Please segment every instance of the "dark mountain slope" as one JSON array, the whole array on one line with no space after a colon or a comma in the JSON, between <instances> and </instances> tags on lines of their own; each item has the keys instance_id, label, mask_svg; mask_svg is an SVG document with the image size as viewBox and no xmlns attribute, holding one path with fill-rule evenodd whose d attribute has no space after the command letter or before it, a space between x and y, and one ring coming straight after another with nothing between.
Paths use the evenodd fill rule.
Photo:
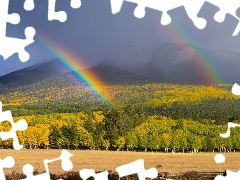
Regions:
<instances>
[{"instance_id":1,"label":"dark mountain slope","mask_svg":"<svg viewBox=\"0 0 240 180\"><path fill-rule=\"evenodd\" d=\"M62 87L66 87L70 85L88 84L88 75L85 74L93 74L96 78L96 80L100 80L99 84L109 84L113 85L122 84L134 84L149 83L153 82L150 79L140 75L137 75L133 73L110 65L104 64L99 65L88 69L75 71L70 72L63 69L58 64L55 60L49 62L36 65L8 74L4 76L0 77L0 92L3 93L7 92L12 91L17 88L21 87L21 89L29 88L34 87L34 89L37 87L51 87L55 86ZM81 78L82 75L85 78Z\"/></svg>"},{"instance_id":2,"label":"dark mountain slope","mask_svg":"<svg viewBox=\"0 0 240 180\"><path fill-rule=\"evenodd\" d=\"M11 89L12 88L28 85L51 77L54 76L67 72L63 69L56 60L53 60L51 61L31 66L27 68L10 73L1 77L0 78L0 87L3 88L3 87Z\"/></svg>"}]
</instances>

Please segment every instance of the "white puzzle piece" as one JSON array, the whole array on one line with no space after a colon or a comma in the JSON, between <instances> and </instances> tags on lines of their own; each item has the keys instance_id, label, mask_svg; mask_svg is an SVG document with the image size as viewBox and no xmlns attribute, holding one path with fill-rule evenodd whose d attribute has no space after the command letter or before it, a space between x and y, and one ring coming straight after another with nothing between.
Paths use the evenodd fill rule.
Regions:
<instances>
[{"instance_id":1,"label":"white puzzle piece","mask_svg":"<svg viewBox=\"0 0 240 180\"><path fill-rule=\"evenodd\" d=\"M34 169L32 165L30 164L25 164L23 167L23 172L27 177L24 179L21 180L50 180L50 172L48 166L49 163L52 163L57 161L61 161L61 165L63 170L65 171L69 171L73 168L73 164L70 159L73 155L67 151L66 150L62 150L61 155L57 158L56 158L49 160L45 159L44 162L43 160L45 169L46 172L41 174L35 175L33 175Z\"/></svg>"},{"instance_id":2,"label":"white puzzle piece","mask_svg":"<svg viewBox=\"0 0 240 180\"><path fill-rule=\"evenodd\" d=\"M21 39L10 37L6 37L6 27L7 23L14 24L18 24L20 21L20 17L17 13L12 14L8 14L9 2L9 0L1 0L0 3L0 55L2 55L4 59L5 60L11 56L15 53L18 53L19 58L22 62L26 62L30 57L28 52L25 51L25 47L34 42L33 38L35 34L35 29L32 27L28 27L25 29L25 33L26 39Z\"/></svg>"},{"instance_id":3,"label":"white puzzle piece","mask_svg":"<svg viewBox=\"0 0 240 180\"><path fill-rule=\"evenodd\" d=\"M79 171L79 173L80 177L84 180L86 180L91 177L95 178L93 179L96 180L108 180L108 173L109 175L108 171L104 171L99 173L95 173L95 170L93 169L83 169Z\"/></svg>"},{"instance_id":4,"label":"white puzzle piece","mask_svg":"<svg viewBox=\"0 0 240 180\"><path fill-rule=\"evenodd\" d=\"M2 180L6 180L3 169L6 168L11 168L15 165L15 161L13 157L11 156L10 156L6 157L6 158L2 160L1 158L0 161L0 179Z\"/></svg>"},{"instance_id":5,"label":"white puzzle piece","mask_svg":"<svg viewBox=\"0 0 240 180\"><path fill-rule=\"evenodd\" d=\"M139 160L124 165L116 168L117 173L118 171L119 177L120 178L126 176L132 175L133 174L137 174L139 179L140 180L145 180L147 178L156 178L158 175L158 170L157 172L156 168L151 168L147 170L145 169L144 165L144 161L143 159L139 159Z\"/></svg>"},{"instance_id":6,"label":"white puzzle piece","mask_svg":"<svg viewBox=\"0 0 240 180\"><path fill-rule=\"evenodd\" d=\"M8 121L11 125L11 130L7 132L0 132L0 137L4 142L4 140L12 138L13 140L13 147L15 150L19 150L23 148L23 145L20 145L19 142L16 131L23 131L27 129L28 125L26 121L27 120L22 119L16 122L13 121L13 117L12 116L11 111L7 111L3 112L2 109L2 102L0 102L0 123L6 121Z\"/></svg>"},{"instance_id":7,"label":"white puzzle piece","mask_svg":"<svg viewBox=\"0 0 240 180\"><path fill-rule=\"evenodd\" d=\"M124 2L124 1L132 3L137 4L137 6L134 12L135 17L139 18L143 18L145 15L145 8L148 8L162 12L161 24L163 25L167 25L171 23L171 18L167 11L169 11L182 6L184 7L188 16L192 21L197 28L201 29L205 28L207 22L204 18L198 17L198 14L202 7L205 2L208 2L216 6L220 9L215 15L214 19L218 22L223 22L225 19L226 14L230 14L231 15L240 21L240 17L237 16L236 12L237 10L240 6L240 1L238 0L228 0L230 1L222 0L196 0L192 1L186 0L110 0L111 4L112 12L114 14L119 13L121 9ZM233 33L233 36L235 36L239 33L240 29L240 22L239 24L236 28Z\"/></svg>"}]
</instances>

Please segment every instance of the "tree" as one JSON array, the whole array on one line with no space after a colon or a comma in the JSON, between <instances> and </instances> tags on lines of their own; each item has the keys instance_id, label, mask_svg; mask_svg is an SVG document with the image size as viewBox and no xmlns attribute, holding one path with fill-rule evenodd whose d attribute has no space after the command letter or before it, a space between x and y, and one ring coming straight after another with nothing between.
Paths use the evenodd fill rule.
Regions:
<instances>
[{"instance_id":1,"label":"tree","mask_svg":"<svg viewBox=\"0 0 240 180\"><path fill-rule=\"evenodd\" d=\"M138 147L138 141L137 136L134 130L130 130L132 131L127 132L127 135L125 137L126 142L125 142L127 150L129 149L132 150L137 147Z\"/></svg>"},{"instance_id":2,"label":"tree","mask_svg":"<svg viewBox=\"0 0 240 180\"><path fill-rule=\"evenodd\" d=\"M176 136L177 135L179 143L179 149L181 149L184 154L185 149L189 146L188 145L187 140L186 131L184 132L183 130L179 129L175 131Z\"/></svg>"},{"instance_id":3,"label":"tree","mask_svg":"<svg viewBox=\"0 0 240 180\"><path fill-rule=\"evenodd\" d=\"M118 151L122 149L124 147L125 143L125 138L121 136L120 135L116 141L115 139L115 144L114 145L117 149Z\"/></svg>"},{"instance_id":4,"label":"tree","mask_svg":"<svg viewBox=\"0 0 240 180\"><path fill-rule=\"evenodd\" d=\"M199 151L200 148L201 150L202 146L202 141L200 136L194 136L193 139L192 144L192 148L194 152L195 153Z\"/></svg>"},{"instance_id":5,"label":"tree","mask_svg":"<svg viewBox=\"0 0 240 180\"><path fill-rule=\"evenodd\" d=\"M162 140L161 143L162 141L162 146L160 147L163 147L165 152L168 153L168 150L171 144L172 139L171 141L171 135L167 133L163 133L161 136Z\"/></svg>"},{"instance_id":6,"label":"tree","mask_svg":"<svg viewBox=\"0 0 240 180\"><path fill-rule=\"evenodd\" d=\"M90 148L94 147L94 143L92 135L85 129L82 127L81 126L77 127L77 129L78 133L77 133L79 137L77 138L78 142L78 147L81 148L81 147L84 148Z\"/></svg>"},{"instance_id":7,"label":"tree","mask_svg":"<svg viewBox=\"0 0 240 180\"><path fill-rule=\"evenodd\" d=\"M136 127L135 130L138 140L138 145L140 149L144 149L145 153L147 151L148 145L148 132L150 131L148 125L148 123L142 123L141 125Z\"/></svg>"}]
</instances>

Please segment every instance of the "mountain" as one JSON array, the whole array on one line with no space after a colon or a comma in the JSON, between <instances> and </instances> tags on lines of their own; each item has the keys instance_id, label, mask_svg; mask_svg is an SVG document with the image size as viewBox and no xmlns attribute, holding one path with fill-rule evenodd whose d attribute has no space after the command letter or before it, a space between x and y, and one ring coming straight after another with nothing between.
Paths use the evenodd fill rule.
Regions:
<instances>
[{"instance_id":1,"label":"mountain","mask_svg":"<svg viewBox=\"0 0 240 180\"><path fill-rule=\"evenodd\" d=\"M78 74L79 76L89 74L94 76L102 84L128 84L151 83L167 83L201 85L223 84L224 83L231 84L240 82L240 75L239 71L240 65L240 54L232 51L220 49L212 50L203 48L189 44L164 43L159 45L120 45L110 50L106 53L105 60L102 64L83 70L79 70L75 72L71 72L63 68L59 63L57 59L47 62L34 65L27 68L10 73L4 76L0 77L0 92L10 91L16 88L38 83L37 87L42 86L46 87L55 86L62 87L74 84L79 84L73 74ZM86 84L89 82L83 80L81 83Z\"/></svg>"},{"instance_id":2,"label":"mountain","mask_svg":"<svg viewBox=\"0 0 240 180\"><path fill-rule=\"evenodd\" d=\"M23 69L16 71L10 73L1 77L0 78L0 85L1 89L4 87L6 87L10 89L13 88L28 85L51 77L54 76L67 72L67 71L62 68L56 60L53 60L49 62L40 63Z\"/></svg>"},{"instance_id":3,"label":"mountain","mask_svg":"<svg viewBox=\"0 0 240 180\"><path fill-rule=\"evenodd\" d=\"M19 70L0 77L0 93L7 92L20 87L30 86L37 83L37 87L41 86L48 87L56 86L61 87L79 84L79 82L83 84L88 84L88 80L89 76L85 74L90 74L90 76L94 75L96 81L100 81L97 83L104 84L130 84L149 83L153 82L150 79L140 75L137 75L131 72L106 64L101 64L94 67L82 70L74 71L69 71L65 69L58 63L56 59L48 62L42 63ZM78 77L74 76L76 73ZM79 77L82 76L83 78Z\"/></svg>"},{"instance_id":4,"label":"mountain","mask_svg":"<svg viewBox=\"0 0 240 180\"><path fill-rule=\"evenodd\" d=\"M231 83L240 82L240 75L239 71L240 65L240 54L232 51L220 49L212 50L203 48L190 44L165 43L158 45L146 45L142 46L126 45L118 46L109 51L106 62L113 64L117 67L127 70L140 75L143 75L155 82L167 83L186 84L206 85L224 83ZM114 56L118 63L113 62Z\"/></svg>"},{"instance_id":5,"label":"mountain","mask_svg":"<svg viewBox=\"0 0 240 180\"><path fill-rule=\"evenodd\" d=\"M101 64L92 68L88 69L82 71L83 74L88 73L88 72L96 74L99 77L102 82L102 84L134 84L149 83L153 83L153 81L151 79L141 75L138 75L132 72L107 64Z\"/></svg>"},{"instance_id":6,"label":"mountain","mask_svg":"<svg viewBox=\"0 0 240 180\"><path fill-rule=\"evenodd\" d=\"M124 44L123 45L119 45L109 50L108 51L105 56L105 61L106 63L119 68L123 69L139 74L145 75L142 70L145 66L145 65L151 58L153 54L159 46L154 44L138 45L134 45Z\"/></svg>"}]
</instances>

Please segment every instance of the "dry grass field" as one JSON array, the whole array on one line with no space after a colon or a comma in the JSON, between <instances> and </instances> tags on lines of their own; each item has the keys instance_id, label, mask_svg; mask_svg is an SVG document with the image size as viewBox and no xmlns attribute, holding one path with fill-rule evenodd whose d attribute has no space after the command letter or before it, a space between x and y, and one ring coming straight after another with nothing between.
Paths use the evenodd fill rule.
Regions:
<instances>
[{"instance_id":1,"label":"dry grass field","mask_svg":"<svg viewBox=\"0 0 240 180\"><path fill-rule=\"evenodd\" d=\"M139 159L144 159L146 168L157 167L159 172L170 172L170 174L176 174L189 171L210 172L214 172L218 171L222 172L226 169L237 171L240 167L240 153L225 153L226 158L226 162L222 164L216 164L214 161L214 157L217 153L198 153L194 154L188 153L172 153L164 154L166 153L146 152L126 152L106 151L84 150L69 150L74 155L71 159L74 165L73 171L78 171L84 168L92 168L97 171L108 170L114 171L117 166L123 165ZM61 150L26 150L26 149L18 151L12 150L0 149L0 155L1 159L5 158L5 157L10 155L14 157L15 161L15 165L13 168L3 170L7 173L14 171L18 172L22 172L22 166L28 163L32 164L37 171L44 171L43 162L44 159L50 159L57 158L61 154ZM50 164L49 168L52 173L62 173L60 163L56 163Z\"/></svg>"}]
</instances>

